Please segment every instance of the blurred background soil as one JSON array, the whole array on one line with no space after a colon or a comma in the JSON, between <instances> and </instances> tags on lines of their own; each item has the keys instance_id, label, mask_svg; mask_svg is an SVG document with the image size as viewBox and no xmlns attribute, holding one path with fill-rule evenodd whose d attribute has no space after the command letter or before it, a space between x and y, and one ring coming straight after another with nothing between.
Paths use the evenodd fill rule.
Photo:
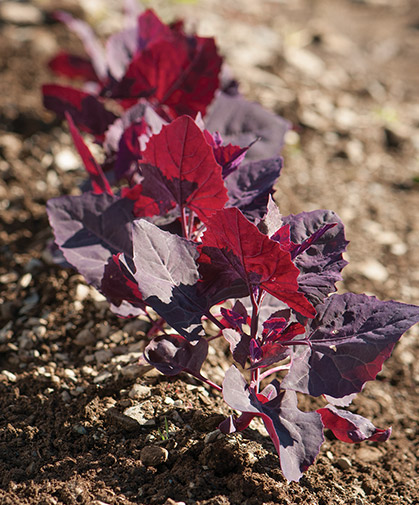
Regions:
<instances>
[{"instance_id":1,"label":"blurred background soil","mask_svg":"<svg viewBox=\"0 0 419 505\"><path fill-rule=\"evenodd\" d=\"M103 39L122 27L121 3L115 0L34 0L30 2L2 1L0 12L0 504L17 505L196 504L202 505L255 504L419 504L419 350L417 326L404 336L375 382L368 384L349 409L371 419L379 427L393 426L393 435L386 444L345 445L329 435L316 462L297 485L285 483L272 447L259 424L237 436L219 438L214 430L223 416L229 413L220 396L188 378L171 380L135 365L145 344L145 322L119 320L108 311L106 303L75 272L54 266L45 250L51 235L45 209L47 199L64 194L77 194L84 175L65 126L42 108L40 85L54 80L45 63L61 48L84 53L77 38L51 17L54 10L60 7L90 22ZM380 298L419 304L419 4L414 0L208 0L175 2L159 0L144 4L153 7L165 22L184 17L188 27L202 35L214 37L243 94L290 120L294 129L286 137L285 166L279 181L276 199L283 215L322 208L335 210L345 223L349 244L344 279L338 290L374 294ZM212 348L206 371L217 382L228 365L223 349ZM315 403L301 402L300 408L312 408Z\"/></svg>"}]
</instances>

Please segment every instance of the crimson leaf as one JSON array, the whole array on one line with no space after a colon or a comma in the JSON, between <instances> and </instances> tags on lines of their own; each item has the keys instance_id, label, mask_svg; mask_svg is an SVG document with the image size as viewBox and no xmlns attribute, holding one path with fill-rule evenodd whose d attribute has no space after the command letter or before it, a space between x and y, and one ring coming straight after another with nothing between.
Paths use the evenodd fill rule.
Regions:
<instances>
[{"instance_id":1,"label":"crimson leaf","mask_svg":"<svg viewBox=\"0 0 419 505\"><path fill-rule=\"evenodd\" d=\"M336 294L327 298L323 304L316 307L318 312L317 316L309 325L309 339L311 347L298 347L294 352L291 369L282 382L282 387L315 396L325 394L337 399L360 391L367 380L373 380L381 369L383 363L390 355L395 344L404 332L419 321L419 307L394 301L379 301L374 297L346 293L341 295Z\"/></svg>"},{"instance_id":2,"label":"crimson leaf","mask_svg":"<svg viewBox=\"0 0 419 505\"><path fill-rule=\"evenodd\" d=\"M216 210L221 209L227 201L227 193L222 180L221 168L216 162L211 148L207 143L202 132L192 119L187 116L182 116L163 128L159 134L151 137L143 153L143 160L150 165L143 167L142 195L163 201L169 210L175 201L182 208L187 207L195 212L203 221Z\"/></svg>"},{"instance_id":3,"label":"crimson leaf","mask_svg":"<svg viewBox=\"0 0 419 505\"><path fill-rule=\"evenodd\" d=\"M87 145L85 143L68 112L65 113L68 122L71 135L76 148L84 164L86 169L90 176L94 193L98 194L107 193L113 196L113 192L100 166L96 161Z\"/></svg>"},{"instance_id":4,"label":"crimson leaf","mask_svg":"<svg viewBox=\"0 0 419 505\"><path fill-rule=\"evenodd\" d=\"M98 79L97 75L91 62L89 59L74 55L61 51L53 59L49 61L48 66L55 74L72 78L79 78L88 81L97 81Z\"/></svg>"},{"instance_id":5,"label":"crimson leaf","mask_svg":"<svg viewBox=\"0 0 419 505\"><path fill-rule=\"evenodd\" d=\"M117 116L106 109L101 101L95 96L86 92L69 87L51 84L42 86L44 107L53 111L58 115L64 117L65 113L68 112L78 127L88 133L101 137L115 120Z\"/></svg>"},{"instance_id":6,"label":"crimson leaf","mask_svg":"<svg viewBox=\"0 0 419 505\"><path fill-rule=\"evenodd\" d=\"M338 409L332 405L328 405L324 408L316 410L321 416L324 427L330 429L338 439L347 443L358 443L366 440L371 441L377 441L384 442L391 436L391 428L386 430L376 428L370 421L359 415L344 410Z\"/></svg>"},{"instance_id":7,"label":"crimson leaf","mask_svg":"<svg viewBox=\"0 0 419 505\"><path fill-rule=\"evenodd\" d=\"M281 249L278 243L274 242L264 235L235 208L230 208L219 211L210 218L199 249L200 255L199 259L200 269L203 279L203 289L206 289L214 303L230 297L241 291L241 296L246 296L258 289L264 290L281 300L306 317L313 317L315 313L314 309L298 289L297 279L299 272L292 262L289 253Z\"/></svg>"}]
</instances>

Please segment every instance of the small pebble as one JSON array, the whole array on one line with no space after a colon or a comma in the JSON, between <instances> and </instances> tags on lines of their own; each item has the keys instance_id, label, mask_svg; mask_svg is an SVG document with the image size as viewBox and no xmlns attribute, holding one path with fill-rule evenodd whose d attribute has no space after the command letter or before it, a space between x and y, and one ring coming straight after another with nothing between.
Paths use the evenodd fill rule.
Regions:
<instances>
[{"instance_id":1,"label":"small pebble","mask_svg":"<svg viewBox=\"0 0 419 505\"><path fill-rule=\"evenodd\" d=\"M1 374L6 377L9 382L16 382L17 379L16 375L11 372L7 370L2 370L0 373Z\"/></svg>"},{"instance_id":2,"label":"small pebble","mask_svg":"<svg viewBox=\"0 0 419 505\"><path fill-rule=\"evenodd\" d=\"M96 384L103 382L112 377L112 375L109 371L105 370L104 370L95 377L94 376L93 382Z\"/></svg>"},{"instance_id":3,"label":"small pebble","mask_svg":"<svg viewBox=\"0 0 419 505\"><path fill-rule=\"evenodd\" d=\"M152 416L153 414L150 412L146 412L142 407L142 405L135 405L124 410L124 415L129 417L135 420L139 425L144 426L154 426L156 423Z\"/></svg>"},{"instance_id":4,"label":"small pebble","mask_svg":"<svg viewBox=\"0 0 419 505\"><path fill-rule=\"evenodd\" d=\"M64 403L69 403L71 401L71 397L68 391L63 391L61 394L62 399Z\"/></svg>"},{"instance_id":5,"label":"small pebble","mask_svg":"<svg viewBox=\"0 0 419 505\"><path fill-rule=\"evenodd\" d=\"M120 412L113 406L106 411L106 415L111 422L119 426L127 431L132 432L138 430L139 424L135 419Z\"/></svg>"},{"instance_id":6,"label":"small pebble","mask_svg":"<svg viewBox=\"0 0 419 505\"><path fill-rule=\"evenodd\" d=\"M140 459L142 463L146 466L155 466L165 462L168 458L169 453L165 448L158 446L147 446L142 449L140 455Z\"/></svg>"},{"instance_id":7,"label":"small pebble","mask_svg":"<svg viewBox=\"0 0 419 505\"><path fill-rule=\"evenodd\" d=\"M72 149L68 148L64 148L55 155L54 161L58 168L65 172L74 170L79 169L81 165L80 160L74 153Z\"/></svg>"},{"instance_id":8,"label":"small pebble","mask_svg":"<svg viewBox=\"0 0 419 505\"><path fill-rule=\"evenodd\" d=\"M80 301L84 301L89 295L90 293L90 289L87 285L83 284L78 284L76 288L75 299L76 300Z\"/></svg>"},{"instance_id":9,"label":"small pebble","mask_svg":"<svg viewBox=\"0 0 419 505\"><path fill-rule=\"evenodd\" d=\"M108 349L103 349L98 351L97 350L94 354L95 358L97 364L102 364L107 362L110 361L113 355L112 351Z\"/></svg>"},{"instance_id":10,"label":"small pebble","mask_svg":"<svg viewBox=\"0 0 419 505\"><path fill-rule=\"evenodd\" d=\"M352 463L351 462L348 458L344 457L340 457L336 462L339 467L343 470L347 470L352 467Z\"/></svg>"},{"instance_id":11,"label":"small pebble","mask_svg":"<svg viewBox=\"0 0 419 505\"><path fill-rule=\"evenodd\" d=\"M366 463L373 463L379 460L382 456L382 454L380 450L374 447L362 447L357 451L356 456L357 458Z\"/></svg>"},{"instance_id":12,"label":"small pebble","mask_svg":"<svg viewBox=\"0 0 419 505\"><path fill-rule=\"evenodd\" d=\"M19 25L38 25L42 23L43 19L43 15L39 8L33 5L14 1L8 1L0 6L0 14L4 22L12 23Z\"/></svg>"},{"instance_id":13,"label":"small pebble","mask_svg":"<svg viewBox=\"0 0 419 505\"><path fill-rule=\"evenodd\" d=\"M123 377L133 380L144 375L144 373L150 369L151 369L151 366L150 366L129 365L122 368L121 369L121 373Z\"/></svg>"},{"instance_id":14,"label":"small pebble","mask_svg":"<svg viewBox=\"0 0 419 505\"><path fill-rule=\"evenodd\" d=\"M151 395L151 389L150 387L139 384L134 384L130 391L127 395L132 399L143 399Z\"/></svg>"},{"instance_id":15,"label":"small pebble","mask_svg":"<svg viewBox=\"0 0 419 505\"><path fill-rule=\"evenodd\" d=\"M94 336L91 331L87 329L82 329L76 336L74 340L75 344L81 347L92 345L94 344L96 340Z\"/></svg>"},{"instance_id":16,"label":"small pebble","mask_svg":"<svg viewBox=\"0 0 419 505\"><path fill-rule=\"evenodd\" d=\"M204 442L205 444L209 444L214 442L222 436L221 431L218 429L215 430L209 433L205 436Z\"/></svg>"},{"instance_id":17,"label":"small pebble","mask_svg":"<svg viewBox=\"0 0 419 505\"><path fill-rule=\"evenodd\" d=\"M18 284L20 284L18 285L24 289L27 288L32 280L32 274L28 272L21 277Z\"/></svg>"}]
</instances>

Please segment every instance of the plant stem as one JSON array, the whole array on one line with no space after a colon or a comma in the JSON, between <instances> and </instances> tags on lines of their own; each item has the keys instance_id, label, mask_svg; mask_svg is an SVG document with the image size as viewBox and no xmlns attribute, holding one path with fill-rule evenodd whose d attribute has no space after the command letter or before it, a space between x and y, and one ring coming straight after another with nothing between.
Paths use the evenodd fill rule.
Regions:
<instances>
[{"instance_id":1,"label":"plant stem","mask_svg":"<svg viewBox=\"0 0 419 505\"><path fill-rule=\"evenodd\" d=\"M280 365L276 367L272 368L261 374L260 373L259 380L260 381L272 374L280 371L287 370L290 368L291 364L288 364L284 365Z\"/></svg>"},{"instance_id":2,"label":"plant stem","mask_svg":"<svg viewBox=\"0 0 419 505\"><path fill-rule=\"evenodd\" d=\"M187 231L187 224L186 211L184 206L181 206L181 219L182 231L183 237L188 238Z\"/></svg>"},{"instance_id":3,"label":"plant stem","mask_svg":"<svg viewBox=\"0 0 419 505\"><path fill-rule=\"evenodd\" d=\"M192 236L194 223L195 213L194 211L190 210L189 216L188 227L188 232L187 238L190 239L191 239Z\"/></svg>"},{"instance_id":4,"label":"plant stem","mask_svg":"<svg viewBox=\"0 0 419 505\"><path fill-rule=\"evenodd\" d=\"M208 319L209 320L219 328L219 329L224 330L226 327L219 321L208 311L205 314L205 315Z\"/></svg>"},{"instance_id":5,"label":"plant stem","mask_svg":"<svg viewBox=\"0 0 419 505\"><path fill-rule=\"evenodd\" d=\"M203 382L216 389L217 391L222 392L222 387L221 387L214 383L210 380L201 375L200 373L194 372L188 369L183 370L188 373L194 377L202 382Z\"/></svg>"}]
</instances>

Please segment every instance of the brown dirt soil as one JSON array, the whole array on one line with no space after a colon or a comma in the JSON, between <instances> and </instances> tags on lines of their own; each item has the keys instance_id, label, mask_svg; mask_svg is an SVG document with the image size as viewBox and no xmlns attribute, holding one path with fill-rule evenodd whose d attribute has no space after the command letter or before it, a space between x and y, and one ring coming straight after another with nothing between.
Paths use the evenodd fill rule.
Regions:
<instances>
[{"instance_id":1,"label":"brown dirt soil","mask_svg":"<svg viewBox=\"0 0 419 505\"><path fill-rule=\"evenodd\" d=\"M52 9L61 6L90 19L105 34L114 29L118 19L99 5L113 7L113 1L98 2L97 11L83 11L76 0L5 2L0 7L0 379L0 505L60 505L197 504L202 505L255 504L419 504L419 351L417 326L402 339L375 382L368 384L349 409L369 418L379 427L393 426L393 435L386 444L344 445L329 434L317 460L299 483L286 484L271 443L258 423L238 435L219 438L214 432L221 418L230 413L219 395L187 377L169 379L135 364L145 344L146 323L118 320L75 272L52 265L46 252L51 235L44 207L49 197L76 192L84 176L82 169L66 170L62 160L72 146L66 128L42 108L39 87L52 80L45 63L59 48L82 49L78 40L50 18ZM295 124L295 131L287 138L286 163L276 196L283 214L318 208L332 208L343 218L351 244L348 251L349 263L339 290L372 293L382 298L419 304L419 166L419 97L418 84L419 10L414 0L318 0L262 1L205 0L187 5L158 1L152 4L165 19L183 16L202 34L214 35L247 96L284 115ZM205 372L218 382L228 364L224 349L213 348ZM34 8L22 22L3 9L19 5ZM122 414L125 408L140 406L141 424ZM300 407L306 410L317 403L302 399Z\"/></svg>"}]
</instances>

